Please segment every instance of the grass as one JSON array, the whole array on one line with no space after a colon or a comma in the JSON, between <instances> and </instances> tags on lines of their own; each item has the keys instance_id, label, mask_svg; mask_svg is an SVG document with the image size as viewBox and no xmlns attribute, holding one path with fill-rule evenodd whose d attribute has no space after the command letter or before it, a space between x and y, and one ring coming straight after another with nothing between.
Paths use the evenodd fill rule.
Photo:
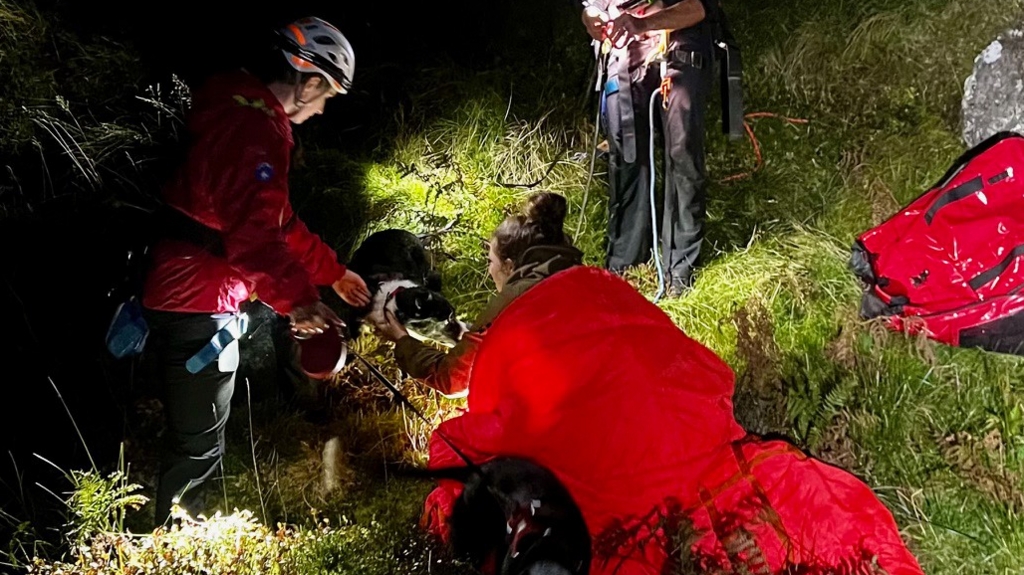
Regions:
<instances>
[{"instance_id":1,"label":"grass","mask_svg":"<svg viewBox=\"0 0 1024 575\"><path fill-rule=\"evenodd\" d=\"M931 186L963 149L958 133L960 96L975 54L1024 14L1021 0L800 1L785 3L732 2L727 7L744 51L748 110L808 120L798 125L771 118L751 120L766 161L755 173L749 143L729 144L717 130L717 102L712 103L707 156L712 178L704 265L690 294L660 305L686 332L725 358L737 373L737 415L751 430L787 432L812 452L863 477L889 506L927 574L1000 575L1024 571L1024 363L1019 358L945 346L891 332L858 318L859 287L845 264L853 239ZM508 67L469 75L449 65L423 72L406 104L364 156L340 154L326 135L305 150L305 167L294 175L297 207L309 224L345 254L372 230L398 226L433 236L448 294L467 319L483 306L491 292L480 242L531 190L503 184L534 182L550 171L539 188L565 193L570 202L569 225L589 263L601 263L605 202L603 165L586 193L593 119L571 72L589 66L585 45L569 35L550 50L558 56L528 71ZM243 407L231 421L224 510L250 508L266 526L284 520L312 538L302 572L389 573L400 571L467 572L446 559L436 564L438 549L421 537L414 523L430 484L393 475L395 464L422 462L426 427L401 410L356 366L327 390L334 418L328 426L311 425L297 415L254 406L252 429ZM324 447L333 436L342 440L344 478L335 490L323 489ZM403 383L415 402L439 421L460 404L438 399L413 381ZM397 376L386 349L368 336L359 348ZM651 268L639 268L628 278L646 294L657 288ZM104 138L88 137L94 157L102 158ZM724 177L746 171L750 177L723 183Z\"/></svg>"}]
</instances>

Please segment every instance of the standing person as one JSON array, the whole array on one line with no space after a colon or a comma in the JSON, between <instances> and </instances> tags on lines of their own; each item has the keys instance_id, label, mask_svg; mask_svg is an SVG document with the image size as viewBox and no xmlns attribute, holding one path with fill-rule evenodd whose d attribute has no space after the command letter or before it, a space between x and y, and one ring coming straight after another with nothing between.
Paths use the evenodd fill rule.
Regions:
<instances>
[{"instance_id":1,"label":"standing person","mask_svg":"<svg viewBox=\"0 0 1024 575\"><path fill-rule=\"evenodd\" d=\"M318 286L330 286L350 305L361 306L370 301L364 280L338 262L336 254L295 215L288 198L289 157L293 146L291 127L323 113L327 100L350 89L354 68L354 53L348 41L335 27L315 17L296 21L275 34L274 48L255 57L252 66L216 76L195 93L187 122L189 150L183 164L163 190L164 208L142 299L151 333L147 351L156 363L167 420L167 447L163 455L156 504L156 522L163 523L175 501L195 513L197 487L211 477L223 459L225 430L238 362L238 339L245 328L238 306L255 293L278 313L289 317L296 336L311 336L342 322L319 298Z\"/></svg>"},{"instance_id":2,"label":"standing person","mask_svg":"<svg viewBox=\"0 0 1024 575\"><path fill-rule=\"evenodd\" d=\"M628 268L647 261L652 249L652 222L650 142L650 101L662 84L662 67L655 59L664 49L665 76L670 85L668 101L655 103L660 113L653 125L660 127L664 142L664 175L665 187L661 233L662 250L669 295L678 296L691 285L694 268L698 264L706 212L705 121L707 102L712 84L714 22L719 8L714 0L662 0L640 4L644 9L621 13L614 0L588 0L581 16L588 32L596 42L611 42L603 103L610 148L609 171L610 188L607 269L620 274Z\"/></svg>"}]
</instances>

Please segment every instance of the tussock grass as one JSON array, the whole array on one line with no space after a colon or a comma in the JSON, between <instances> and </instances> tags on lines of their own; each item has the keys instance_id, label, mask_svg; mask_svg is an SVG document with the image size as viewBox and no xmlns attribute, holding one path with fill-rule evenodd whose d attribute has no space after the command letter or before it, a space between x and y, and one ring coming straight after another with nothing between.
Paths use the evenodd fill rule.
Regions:
<instances>
[{"instance_id":1,"label":"tussock grass","mask_svg":"<svg viewBox=\"0 0 1024 575\"><path fill-rule=\"evenodd\" d=\"M46 22L38 12L31 7L26 7L8 0L4 0L0 5L0 81L6 95L0 99L0 139L5 150L15 152L21 150L30 142L32 135L32 125L22 106L35 105L54 96L54 73L36 51L27 47L45 45L49 32Z\"/></svg>"}]
</instances>

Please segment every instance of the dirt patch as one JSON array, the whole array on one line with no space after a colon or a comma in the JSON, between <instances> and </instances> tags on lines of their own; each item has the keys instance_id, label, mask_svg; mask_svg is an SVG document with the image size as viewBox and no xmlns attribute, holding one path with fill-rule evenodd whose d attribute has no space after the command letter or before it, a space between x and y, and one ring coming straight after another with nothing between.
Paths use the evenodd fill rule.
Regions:
<instances>
[{"instance_id":1,"label":"dirt patch","mask_svg":"<svg viewBox=\"0 0 1024 575\"><path fill-rule=\"evenodd\" d=\"M955 433L940 440L940 449L947 463L976 488L993 498L1008 505L1017 513L1024 509L1024 477L1021 473L1008 470L1005 465L1005 446L999 430L993 430L983 437L977 437L965 432Z\"/></svg>"},{"instance_id":2,"label":"dirt patch","mask_svg":"<svg viewBox=\"0 0 1024 575\"><path fill-rule=\"evenodd\" d=\"M734 411L737 421L748 431L759 434L784 433L788 430L787 403L786 393L780 376L781 352L774 338L774 327L770 312L759 299L751 299L732 318L737 328L736 356L744 364L738 375L734 397Z\"/></svg>"}]
</instances>

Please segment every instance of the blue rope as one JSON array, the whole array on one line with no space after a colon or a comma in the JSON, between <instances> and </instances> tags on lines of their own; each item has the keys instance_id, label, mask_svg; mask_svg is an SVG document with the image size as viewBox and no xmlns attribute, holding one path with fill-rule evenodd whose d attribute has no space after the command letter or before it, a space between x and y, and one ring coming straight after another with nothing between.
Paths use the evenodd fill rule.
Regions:
<instances>
[{"instance_id":1,"label":"blue rope","mask_svg":"<svg viewBox=\"0 0 1024 575\"><path fill-rule=\"evenodd\" d=\"M661 91L655 91L652 95L650 102L649 119L650 126L649 132L650 142L649 146L650 154L650 195L653 241L652 245L654 258L658 275L658 291L653 301L657 303L665 293L665 281L659 248L659 244L657 214L655 196L655 161L654 138L654 110L655 102Z\"/></svg>"}]
</instances>

